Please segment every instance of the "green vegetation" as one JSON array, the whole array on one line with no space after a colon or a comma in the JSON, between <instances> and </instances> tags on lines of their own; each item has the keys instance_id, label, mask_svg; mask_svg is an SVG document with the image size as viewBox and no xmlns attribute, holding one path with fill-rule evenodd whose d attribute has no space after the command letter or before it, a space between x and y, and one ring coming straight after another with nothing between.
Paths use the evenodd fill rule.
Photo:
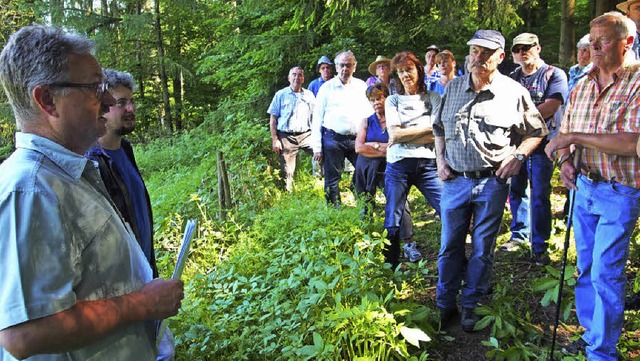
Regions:
<instances>
[{"instance_id":1,"label":"green vegetation","mask_svg":"<svg viewBox=\"0 0 640 361\"><path fill-rule=\"evenodd\" d=\"M179 315L169 321L177 338L179 360L441 360L456 348L468 349L498 360L546 360L551 335L565 227L561 220L555 220L551 247L553 264L545 268L531 266L526 249L512 254L497 254L492 293L478 311L483 317L479 324L476 344L470 344L465 335L439 331L438 314L434 304L440 225L419 194L411 194L417 241L425 254L425 260L394 272L384 265L381 250L384 245L381 208L371 224L360 221L357 204L347 199L343 208L338 210L325 206L321 182L310 177L309 156L302 157L296 181L297 191L289 195L276 190L276 157L269 153L267 130L243 111L231 116L226 108L210 114L206 122L194 130L139 146L136 151L152 197L155 214L160 268L166 278L171 272L186 218L199 218L199 228L185 275L186 297ZM227 221L218 220L216 160L215 151L223 151L229 168L233 208ZM580 333L572 310L575 267L568 266L561 318L568 324L560 328L560 344L565 346ZM627 312L627 328L619 345L629 359L639 355L637 316L635 312ZM557 213L564 201L557 183L552 202ZM556 352L567 360L585 360L584 356L563 354L559 346ZM505 212L503 229L508 229L509 213ZM499 237L498 244L509 240L506 232ZM575 251L571 248L568 259L575 262ZM637 248L634 244L631 259L637 259Z\"/></svg>"}]
</instances>

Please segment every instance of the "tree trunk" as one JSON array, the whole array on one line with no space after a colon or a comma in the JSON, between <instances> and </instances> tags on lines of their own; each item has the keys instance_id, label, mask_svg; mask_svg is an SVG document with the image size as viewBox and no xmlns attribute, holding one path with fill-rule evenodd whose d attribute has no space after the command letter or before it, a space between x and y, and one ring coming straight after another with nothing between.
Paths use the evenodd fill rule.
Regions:
<instances>
[{"instance_id":1,"label":"tree trunk","mask_svg":"<svg viewBox=\"0 0 640 361\"><path fill-rule=\"evenodd\" d=\"M157 39L157 46L159 62L159 73L163 99L164 121L169 134L173 134L173 124L171 114L171 108L169 100L168 82L164 58L164 50L162 33L160 19L161 19L160 12L160 8L159 4L160 0L155 0L155 14L156 16L155 27Z\"/></svg>"},{"instance_id":2,"label":"tree trunk","mask_svg":"<svg viewBox=\"0 0 640 361\"><path fill-rule=\"evenodd\" d=\"M145 97L145 91L143 71L143 45L140 33L136 37L136 52L135 50L136 65L135 66L138 79L137 81L138 89L138 96L142 101ZM136 3L136 13L138 16L142 16L142 6L143 8L142 0L138 0Z\"/></svg>"},{"instance_id":3,"label":"tree trunk","mask_svg":"<svg viewBox=\"0 0 640 361\"><path fill-rule=\"evenodd\" d=\"M576 41L575 30L575 0L562 0L561 6L562 8L561 23L559 57L558 61L561 66L568 67L575 63L575 45Z\"/></svg>"},{"instance_id":4,"label":"tree trunk","mask_svg":"<svg viewBox=\"0 0 640 361\"><path fill-rule=\"evenodd\" d=\"M182 70L173 77L173 97L175 101L175 107L174 105L175 113L175 118L176 130L182 130L183 128L183 93L183 83Z\"/></svg>"},{"instance_id":5,"label":"tree trunk","mask_svg":"<svg viewBox=\"0 0 640 361\"><path fill-rule=\"evenodd\" d=\"M600 16L606 12L611 11L615 11L616 9L616 4L619 2L615 0L596 0L595 3L595 12L594 17Z\"/></svg>"}]
</instances>

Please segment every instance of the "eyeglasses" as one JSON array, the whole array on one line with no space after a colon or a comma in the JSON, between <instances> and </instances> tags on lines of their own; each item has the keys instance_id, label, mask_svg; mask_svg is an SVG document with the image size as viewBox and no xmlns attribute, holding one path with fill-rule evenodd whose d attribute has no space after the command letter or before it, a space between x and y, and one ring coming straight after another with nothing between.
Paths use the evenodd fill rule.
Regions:
<instances>
[{"instance_id":1,"label":"eyeglasses","mask_svg":"<svg viewBox=\"0 0 640 361\"><path fill-rule=\"evenodd\" d=\"M87 83L61 82L48 84L49 87L56 88L82 88L91 89L96 91L96 98L101 102L105 94L109 87L106 81L101 81L103 82Z\"/></svg>"},{"instance_id":2,"label":"eyeglasses","mask_svg":"<svg viewBox=\"0 0 640 361\"><path fill-rule=\"evenodd\" d=\"M338 67L351 68L356 64L353 63L340 63L336 64Z\"/></svg>"},{"instance_id":3,"label":"eyeglasses","mask_svg":"<svg viewBox=\"0 0 640 361\"><path fill-rule=\"evenodd\" d=\"M134 99L132 98L129 99L125 98L119 98L121 99L117 99L115 104L112 106L115 106L123 109L130 105L131 107L135 107Z\"/></svg>"},{"instance_id":4,"label":"eyeglasses","mask_svg":"<svg viewBox=\"0 0 640 361\"><path fill-rule=\"evenodd\" d=\"M512 50L513 53L516 54L520 53L522 51L526 52L530 50L536 44L531 44L533 45L523 45L514 47Z\"/></svg>"}]
</instances>

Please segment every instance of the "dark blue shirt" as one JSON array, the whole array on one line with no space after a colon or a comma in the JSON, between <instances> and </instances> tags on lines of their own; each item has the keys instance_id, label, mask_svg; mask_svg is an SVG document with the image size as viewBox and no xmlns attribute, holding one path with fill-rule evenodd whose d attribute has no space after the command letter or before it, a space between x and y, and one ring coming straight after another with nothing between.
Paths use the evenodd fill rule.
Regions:
<instances>
[{"instance_id":1,"label":"dark blue shirt","mask_svg":"<svg viewBox=\"0 0 640 361\"><path fill-rule=\"evenodd\" d=\"M120 175L129 193L133 208L141 239L138 240L147 259L151 260L152 245L151 244L151 221L147 209L147 205L145 189L143 181L121 147L117 150L112 150L104 149L104 151L112 160L114 166Z\"/></svg>"},{"instance_id":2,"label":"dark blue shirt","mask_svg":"<svg viewBox=\"0 0 640 361\"><path fill-rule=\"evenodd\" d=\"M384 131L380 125L378 117L376 113L367 118L367 132L365 142L369 142L388 143L389 137L385 127Z\"/></svg>"}]
</instances>

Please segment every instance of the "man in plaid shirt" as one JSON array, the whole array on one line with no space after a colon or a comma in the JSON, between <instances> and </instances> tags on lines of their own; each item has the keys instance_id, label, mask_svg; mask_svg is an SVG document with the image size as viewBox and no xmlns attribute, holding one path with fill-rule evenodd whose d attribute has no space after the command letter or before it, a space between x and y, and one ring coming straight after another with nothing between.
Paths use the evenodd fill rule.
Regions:
<instances>
[{"instance_id":1,"label":"man in plaid shirt","mask_svg":"<svg viewBox=\"0 0 640 361\"><path fill-rule=\"evenodd\" d=\"M445 182L440 204L442 224L441 246L438 258L439 276L436 301L441 313L441 323L445 324L458 313L456 298L462 282L462 329L467 332L473 331L478 320L475 309L482 296L486 294L489 288L493 261L493 252L509 190L509 178L518 173L525 158L537 147L548 132L545 122L532 100L528 91L512 79L499 73L497 68L504 58L505 39L500 32L493 30L478 30L468 43L472 60L470 74L453 79L446 87L439 115L433 125L438 175ZM469 259L465 259L465 239L473 216L472 244L473 250Z\"/></svg>"},{"instance_id":2,"label":"man in plaid shirt","mask_svg":"<svg viewBox=\"0 0 640 361\"><path fill-rule=\"evenodd\" d=\"M624 321L625 264L629 254L629 242L640 212L640 161L635 150L640 130L640 64L633 60L625 60L625 54L631 50L636 32L635 23L619 13L610 12L596 18L590 22L590 46L594 67L572 92L559 135L548 144L545 151L551 159L557 151L557 162L560 166L563 185L576 192L573 213L579 274L576 286L576 311L579 322L586 330L582 336L589 360L614 360L618 357L616 346ZM583 149L579 170L573 167L570 148L572 144Z\"/></svg>"}]
</instances>

